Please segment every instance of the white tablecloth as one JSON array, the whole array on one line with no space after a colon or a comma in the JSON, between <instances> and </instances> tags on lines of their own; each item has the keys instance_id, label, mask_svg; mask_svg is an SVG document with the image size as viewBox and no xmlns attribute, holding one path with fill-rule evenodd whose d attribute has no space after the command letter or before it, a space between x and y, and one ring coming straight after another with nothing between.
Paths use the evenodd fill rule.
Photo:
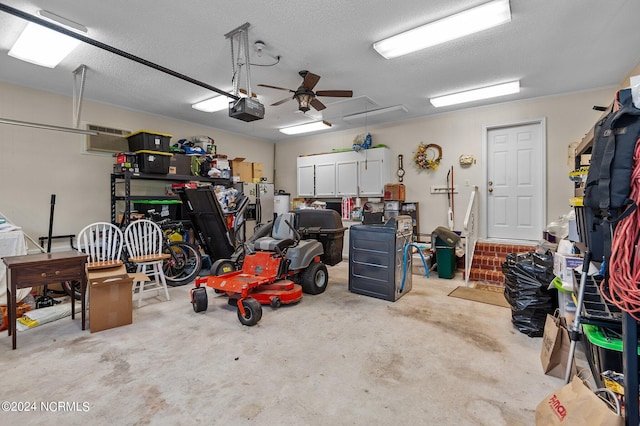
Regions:
<instances>
[{"instance_id":1,"label":"white tablecloth","mask_svg":"<svg viewBox=\"0 0 640 426\"><path fill-rule=\"evenodd\" d=\"M27 247L24 234L20 229L7 232L0 232L0 258L7 256L23 255L27 253ZM6 278L7 270L4 262L0 261L0 305L6 305ZM20 301L29 294L31 288L26 288L17 290L17 301Z\"/></svg>"}]
</instances>

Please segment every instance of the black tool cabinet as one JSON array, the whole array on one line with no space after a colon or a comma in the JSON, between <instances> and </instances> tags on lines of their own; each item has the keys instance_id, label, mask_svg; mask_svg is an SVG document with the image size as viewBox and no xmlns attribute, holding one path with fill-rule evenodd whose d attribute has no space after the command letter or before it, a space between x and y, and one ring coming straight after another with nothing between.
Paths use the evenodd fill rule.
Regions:
<instances>
[{"instance_id":1,"label":"black tool cabinet","mask_svg":"<svg viewBox=\"0 0 640 426\"><path fill-rule=\"evenodd\" d=\"M216 185L222 185L227 187L231 185L230 179L222 178L212 178L186 175L160 174L150 174L130 172L124 172L120 173L112 173L110 182L111 206L111 222L118 225L118 202L124 202L121 210L123 213L123 219L122 224L126 225L130 222L131 214L131 202L139 200L146 200L150 199L159 200L179 200L179 196L159 195L132 195L132 180L164 181L170 183L196 181L194 182L210 183ZM119 191L118 189L119 185L124 188Z\"/></svg>"}]
</instances>

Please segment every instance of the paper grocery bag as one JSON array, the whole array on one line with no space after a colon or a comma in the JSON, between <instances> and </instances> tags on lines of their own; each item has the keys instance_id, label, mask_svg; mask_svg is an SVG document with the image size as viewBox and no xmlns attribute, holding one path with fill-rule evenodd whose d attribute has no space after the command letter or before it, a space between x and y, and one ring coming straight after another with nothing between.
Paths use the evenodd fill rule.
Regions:
<instances>
[{"instance_id":1,"label":"paper grocery bag","mask_svg":"<svg viewBox=\"0 0 640 426\"><path fill-rule=\"evenodd\" d=\"M588 388L579 377L573 376L572 381L549 395L536 406L536 426L551 426L555 425L572 426L597 425L604 426L624 426L624 418L618 415L601 399Z\"/></svg>"},{"instance_id":2,"label":"paper grocery bag","mask_svg":"<svg viewBox=\"0 0 640 426\"><path fill-rule=\"evenodd\" d=\"M570 339L564 318L558 317L554 315L547 314L543 336L541 352L540 357L543 370L544 373L553 377L564 378L566 373L570 349ZM571 375L576 375L576 370L575 363L572 363Z\"/></svg>"}]
</instances>

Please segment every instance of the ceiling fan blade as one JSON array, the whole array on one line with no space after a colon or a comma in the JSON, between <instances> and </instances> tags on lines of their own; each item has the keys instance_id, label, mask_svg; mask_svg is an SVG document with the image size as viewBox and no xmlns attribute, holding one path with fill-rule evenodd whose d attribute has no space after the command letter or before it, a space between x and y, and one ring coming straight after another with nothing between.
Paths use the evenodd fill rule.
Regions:
<instances>
[{"instance_id":1,"label":"ceiling fan blade","mask_svg":"<svg viewBox=\"0 0 640 426\"><path fill-rule=\"evenodd\" d=\"M303 81L302 86L303 87L309 90L312 90L318 82L319 81L321 77L317 75L307 71Z\"/></svg>"},{"instance_id":2,"label":"ceiling fan blade","mask_svg":"<svg viewBox=\"0 0 640 426\"><path fill-rule=\"evenodd\" d=\"M273 106L277 106L282 104L294 98L290 97L286 97L288 98L283 99L272 104L270 105Z\"/></svg>"},{"instance_id":3,"label":"ceiling fan blade","mask_svg":"<svg viewBox=\"0 0 640 426\"><path fill-rule=\"evenodd\" d=\"M353 92L349 90L321 90L323 91L319 91L315 92L317 96L342 97L351 97L353 96Z\"/></svg>"},{"instance_id":4,"label":"ceiling fan blade","mask_svg":"<svg viewBox=\"0 0 640 426\"><path fill-rule=\"evenodd\" d=\"M310 105L319 111L325 109L326 107L323 103L316 98L315 98L310 101Z\"/></svg>"},{"instance_id":5,"label":"ceiling fan blade","mask_svg":"<svg viewBox=\"0 0 640 426\"><path fill-rule=\"evenodd\" d=\"M269 85L263 84L258 84L258 86L270 88L274 89L287 91L291 92L295 92L293 90L280 87L276 86Z\"/></svg>"}]
</instances>

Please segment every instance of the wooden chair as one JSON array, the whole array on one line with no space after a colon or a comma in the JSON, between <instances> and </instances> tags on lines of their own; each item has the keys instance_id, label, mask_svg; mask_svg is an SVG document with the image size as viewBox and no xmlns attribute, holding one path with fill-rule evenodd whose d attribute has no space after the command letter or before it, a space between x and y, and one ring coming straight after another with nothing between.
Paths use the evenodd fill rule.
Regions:
<instances>
[{"instance_id":1,"label":"wooden chair","mask_svg":"<svg viewBox=\"0 0 640 426\"><path fill-rule=\"evenodd\" d=\"M162 266L164 260L171 256L167 253L163 253L163 234L161 229L156 223L145 219L132 222L125 228L124 235L125 241L129 255L129 261L136 264L138 273L144 273L152 280L147 282L141 281L134 281L133 292L135 297L137 290L138 304L139 308L141 305L143 292L156 292L158 296L162 288L168 301L170 298Z\"/></svg>"},{"instance_id":2,"label":"wooden chair","mask_svg":"<svg viewBox=\"0 0 640 426\"><path fill-rule=\"evenodd\" d=\"M116 226L106 222L97 222L86 226L79 232L77 240L78 246L78 250L88 255L87 267L89 271L93 270L112 268L123 265L121 258L123 243L123 232Z\"/></svg>"}]
</instances>

